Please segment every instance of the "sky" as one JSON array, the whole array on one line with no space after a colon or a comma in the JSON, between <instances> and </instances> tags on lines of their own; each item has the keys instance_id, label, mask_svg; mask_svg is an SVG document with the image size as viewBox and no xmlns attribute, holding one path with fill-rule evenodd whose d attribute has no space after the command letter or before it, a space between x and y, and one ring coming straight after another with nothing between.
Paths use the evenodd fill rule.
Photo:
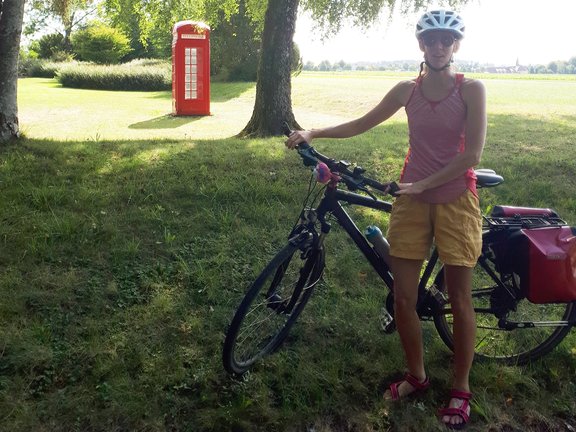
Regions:
<instances>
[{"instance_id":1,"label":"sky","mask_svg":"<svg viewBox=\"0 0 576 432\"><path fill-rule=\"evenodd\" d=\"M470 4L459 10L466 26L466 36L461 45L459 52L455 56L455 60L472 61L496 65L515 65L517 60L521 65L544 64L557 60L568 60L576 55L576 0L471 0ZM311 61L317 64L323 60L334 62L342 60L348 62L390 60L419 60L422 56L414 35L415 24L423 12L419 12L404 17L395 12L392 22L388 22L387 14L376 24L368 29L346 29L335 37L323 42L320 33L314 31L311 19L304 15L299 16L294 39L299 47L304 63Z\"/></svg>"}]
</instances>

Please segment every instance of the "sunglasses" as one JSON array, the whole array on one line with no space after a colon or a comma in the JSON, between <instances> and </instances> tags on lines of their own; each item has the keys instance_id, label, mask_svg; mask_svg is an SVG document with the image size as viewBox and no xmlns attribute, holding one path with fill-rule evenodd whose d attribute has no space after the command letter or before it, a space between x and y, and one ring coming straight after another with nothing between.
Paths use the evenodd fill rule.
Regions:
<instances>
[{"instance_id":1,"label":"sunglasses","mask_svg":"<svg viewBox=\"0 0 576 432\"><path fill-rule=\"evenodd\" d=\"M434 46L439 40L443 46L447 48L453 45L456 40L454 36L448 33L449 34L430 34L422 36L422 39L425 46L430 47Z\"/></svg>"}]
</instances>

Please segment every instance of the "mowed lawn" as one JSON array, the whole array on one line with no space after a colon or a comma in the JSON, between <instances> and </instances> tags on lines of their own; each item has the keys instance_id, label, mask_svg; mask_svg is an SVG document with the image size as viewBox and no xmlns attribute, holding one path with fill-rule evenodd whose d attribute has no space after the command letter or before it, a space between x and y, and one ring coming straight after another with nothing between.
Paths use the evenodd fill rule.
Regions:
<instances>
[{"instance_id":1,"label":"mowed lawn","mask_svg":"<svg viewBox=\"0 0 576 432\"><path fill-rule=\"evenodd\" d=\"M63 88L53 79L20 79L19 86L19 106L22 129L29 138L102 140L119 139L148 139L162 138L179 139L215 139L231 137L242 129L252 114L255 90L254 83L212 83L211 117L172 117L172 92L114 92ZM400 80L411 78L407 73L400 74L371 72L335 73L305 72L293 79L293 106L298 121L305 127L318 127L360 115L376 105L387 91ZM568 76L537 79L530 75L513 77L485 75L490 79L484 79L488 94L488 110L490 115L507 114L567 123L572 122L575 110L576 80ZM401 112L395 119L404 118Z\"/></svg>"},{"instance_id":2,"label":"mowed lawn","mask_svg":"<svg viewBox=\"0 0 576 432\"><path fill-rule=\"evenodd\" d=\"M212 116L200 117L172 117L170 92L109 92L61 88L55 80L23 79L19 81L19 112L25 139L0 151L0 430L13 431L402 431L442 431L435 412L445 401L450 383L450 354L429 322L424 325L427 361L434 386L423 396L390 406L381 401L384 387L402 371L403 363L397 335L383 335L377 319L386 295L373 271L335 226L327 242L327 268L325 280L312 298L282 351L267 359L240 381L224 373L220 358L225 329L250 282L282 244L301 207L310 175L294 152L285 150L282 137L248 140L234 138L252 115L255 83L212 83ZM486 76L489 127L482 167L493 168L507 179L500 187L481 191L483 209L499 204L553 207L572 225L576 225L576 81L571 77ZM544 360L522 367L504 367L490 363L476 364L473 373L472 431L511 432L571 431L576 429L576 335L575 331ZM356 72L352 73L304 73L293 79L293 107L302 127L321 127L358 116L375 105L398 80L410 78L405 74ZM360 164L377 179L397 179L406 153L407 130L404 112L399 112L386 124L352 140L318 140L313 144L323 153ZM376 222L385 230L388 219L375 212L354 212L360 228Z\"/></svg>"},{"instance_id":3,"label":"mowed lawn","mask_svg":"<svg viewBox=\"0 0 576 432\"><path fill-rule=\"evenodd\" d=\"M120 140L173 140L192 143L196 140L217 140L231 138L240 132L251 117L255 93L255 83L212 83L211 115L200 117L172 117L172 92L113 92L62 88L55 80L39 79L20 80L19 93L21 129L27 137L34 139L95 141ZM568 186L574 185L574 178L566 175L564 166L573 160L574 135L572 129L576 123L576 78L572 76L494 75L479 75L486 85L488 98L488 132L482 167L498 168L507 181L521 186L529 177L543 193L528 196L531 190L522 189L519 196L515 186L507 190L511 199L543 206L558 206L570 221L575 219L576 210L561 197L555 199L556 189L550 185L557 181ZM293 107L297 120L303 128L312 128L335 124L361 115L378 103L386 92L400 80L412 78L409 73L369 72L341 73L305 72L293 79ZM402 127L407 123L402 109L381 128L388 130L386 125ZM385 155L387 147L387 135L376 133L375 137ZM533 167L531 172L525 172L526 163ZM406 139L400 129L397 140Z\"/></svg>"}]
</instances>

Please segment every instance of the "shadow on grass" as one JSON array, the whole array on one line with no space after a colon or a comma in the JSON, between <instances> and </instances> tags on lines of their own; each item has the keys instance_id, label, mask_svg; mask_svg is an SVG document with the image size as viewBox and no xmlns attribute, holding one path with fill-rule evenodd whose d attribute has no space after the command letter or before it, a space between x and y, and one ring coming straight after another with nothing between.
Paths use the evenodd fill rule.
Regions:
<instances>
[{"instance_id":1,"label":"shadow on grass","mask_svg":"<svg viewBox=\"0 0 576 432\"><path fill-rule=\"evenodd\" d=\"M175 116L171 114L167 114L165 115L148 120L132 124L127 127L130 129L135 129L139 130L148 129L174 129L191 123L200 119L201 119L201 116Z\"/></svg>"},{"instance_id":2,"label":"shadow on grass","mask_svg":"<svg viewBox=\"0 0 576 432\"><path fill-rule=\"evenodd\" d=\"M325 421L336 430L353 430L345 425L350 417L362 425L359 430L435 430L420 426L420 422L435 421L430 396L410 412L412 419L397 408L382 416L379 385L384 371L392 374L401 364L398 341L381 335L376 324L379 306L372 293L381 286L363 283L356 266L338 258L338 231L327 242L333 288L314 297L295 327L289 348L265 360L242 382L232 380L221 370L222 335L248 283L284 239L306 191L309 173L295 152L286 151L280 137L264 140L68 141L24 140L17 145L0 148L0 222L0 247L1 389L0 417L7 431L39 430L58 423L52 430L151 430L237 431L306 430ZM493 194L497 203L530 205L563 203L560 214L576 223L576 202L572 180L576 177L573 138L576 128L520 116L490 116L491 128L482 165L504 173L507 183L481 194ZM362 164L370 175L387 180L400 174L407 146L406 125L393 123L351 140L317 140L314 145L329 156ZM539 384L534 403L552 398L565 404L541 404L551 422L573 422L573 387L557 385L574 379L574 356L556 351L548 357L555 373L537 364L525 369L506 369L512 376ZM518 395L524 389L507 379L493 380L494 369L479 375L474 384L487 383L479 402L491 418L474 417L473 431L487 430L490 422L510 424L509 430L537 431L524 426L531 401L520 397L501 415L502 394ZM444 361L430 364L430 371L444 389L448 384ZM195 121L163 116L143 124L173 120ZM334 274L351 274L347 287Z\"/></svg>"}]
</instances>

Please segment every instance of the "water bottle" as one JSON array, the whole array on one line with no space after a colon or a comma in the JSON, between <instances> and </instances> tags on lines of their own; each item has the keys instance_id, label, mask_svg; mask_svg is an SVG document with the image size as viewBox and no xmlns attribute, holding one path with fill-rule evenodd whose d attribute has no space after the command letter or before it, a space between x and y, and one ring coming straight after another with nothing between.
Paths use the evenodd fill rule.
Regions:
<instances>
[{"instance_id":1,"label":"water bottle","mask_svg":"<svg viewBox=\"0 0 576 432\"><path fill-rule=\"evenodd\" d=\"M365 235L368 240L373 246L379 256L387 263L389 262L389 244L387 240L383 235L381 231L377 226L371 225L365 230Z\"/></svg>"}]
</instances>

